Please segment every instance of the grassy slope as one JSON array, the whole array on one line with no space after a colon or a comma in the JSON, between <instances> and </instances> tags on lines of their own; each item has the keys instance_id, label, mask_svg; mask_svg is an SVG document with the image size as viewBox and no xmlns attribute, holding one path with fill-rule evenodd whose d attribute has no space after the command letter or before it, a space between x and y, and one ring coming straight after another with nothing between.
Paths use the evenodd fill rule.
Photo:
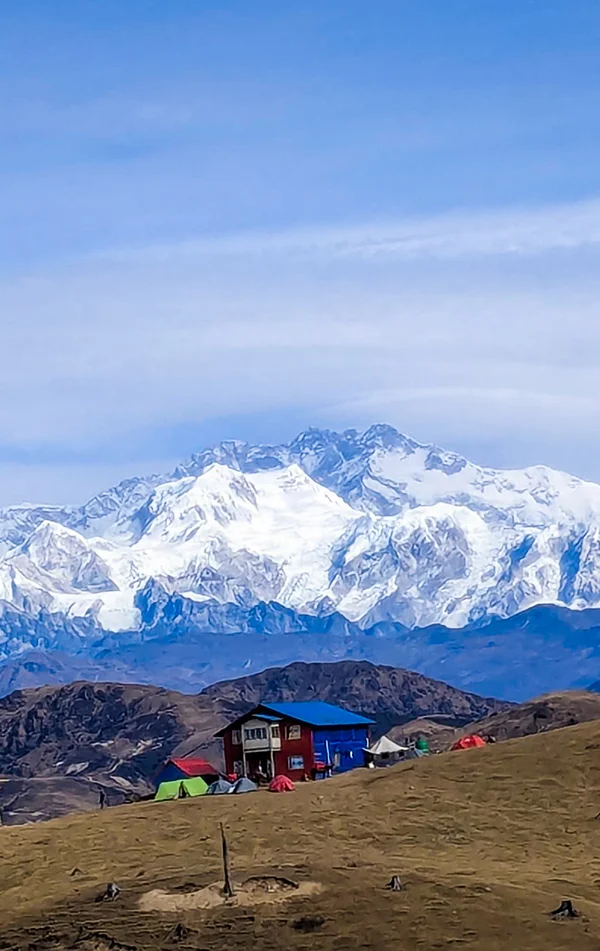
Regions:
<instances>
[{"instance_id":1,"label":"grassy slope","mask_svg":"<svg viewBox=\"0 0 600 951\"><path fill-rule=\"evenodd\" d=\"M287 796L269 794L132 806L61 819L39 826L4 829L0 835L0 947L54 951L74 947L82 951L106 951L110 948L169 949L172 926L181 921L192 931L177 946L183 949L342 949L426 949L456 947L471 949L525 951L600 948L600 793L600 723L596 721L468 752L446 754L386 770L362 771L320 784L306 784ZM218 821L222 819L228 828L235 880L274 870L293 878L321 882L325 891L310 899L250 909L232 908L167 916L138 912L139 895L156 886L172 890L191 882L201 887L219 877ZM555 924L544 914L564 897L572 898L588 919ZM294 931L289 922L306 913L323 915L326 924L312 936ZM109 879L122 885L122 899L114 904L94 904L92 898ZM409 883L405 893L387 892L383 886L395 872Z\"/></svg>"},{"instance_id":2,"label":"grassy slope","mask_svg":"<svg viewBox=\"0 0 600 951\"><path fill-rule=\"evenodd\" d=\"M393 728L388 735L398 742L403 743L407 737L414 739L420 734L428 737L430 748L437 752L447 750L457 738L472 733L478 733L484 736L491 734L498 740L506 740L550 731L600 718L600 694L586 691L564 691L544 695L522 703L513 705L459 728L454 728L444 724L442 718L423 717Z\"/></svg>"}]
</instances>

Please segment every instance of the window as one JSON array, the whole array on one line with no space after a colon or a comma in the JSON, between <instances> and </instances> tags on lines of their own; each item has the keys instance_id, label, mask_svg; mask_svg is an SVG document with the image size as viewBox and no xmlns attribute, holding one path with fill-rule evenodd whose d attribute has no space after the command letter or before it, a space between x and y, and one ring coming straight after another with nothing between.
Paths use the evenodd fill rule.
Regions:
<instances>
[{"instance_id":1,"label":"window","mask_svg":"<svg viewBox=\"0 0 600 951\"><path fill-rule=\"evenodd\" d=\"M237 745L241 744L241 731L238 729L233 729L231 735L231 740L232 744Z\"/></svg>"},{"instance_id":2,"label":"window","mask_svg":"<svg viewBox=\"0 0 600 951\"><path fill-rule=\"evenodd\" d=\"M304 760L303 756L289 756L288 759L288 770L300 770L304 769Z\"/></svg>"},{"instance_id":3,"label":"window","mask_svg":"<svg viewBox=\"0 0 600 951\"><path fill-rule=\"evenodd\" d=\"M278 725L273 725L271 728L271 733L273 738L278 739L280 736L280 730Z\"/></svg>"},{"instance_id":4,"label":"window","mask_svg":"<svg viewBox=\"0 0 600 951\"><path fill-rule=\"evenodd\" d=\"M292 740L301 739L301 726L298 724L294 724L287 727L287 739Z\"/></svg>"},{"instance_id":5,"label":"window","mask_svg":"<svg viewBox=\"0 0 600 951\"><path fill-rule=\"evenodd\" d=\"M249 728L244 731L245 740L248 741L266 739L267 735L266 728Z\"/></svg>"}]
</instances>

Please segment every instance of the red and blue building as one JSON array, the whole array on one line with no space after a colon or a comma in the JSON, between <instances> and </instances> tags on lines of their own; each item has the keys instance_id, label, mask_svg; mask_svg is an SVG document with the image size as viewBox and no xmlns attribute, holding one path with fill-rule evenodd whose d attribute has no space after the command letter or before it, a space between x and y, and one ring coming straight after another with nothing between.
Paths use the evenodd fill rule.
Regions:
<instances>
[{"instance_id":1,"label":"red and blue building","mask_svg":"<svg viewBox=\"0 0 600 951\"><path fill-rule=\"evenodd\" d=\"M260 704L219 731L216 736L223 739L226 772L247 776L252 779L271 778L276 775L285 775L294 781L307 777L316 778L351 770L365 764L364 747L369 747L371 720L332 704L320 701L282 702Z\"/></svg>"}]
</instances>

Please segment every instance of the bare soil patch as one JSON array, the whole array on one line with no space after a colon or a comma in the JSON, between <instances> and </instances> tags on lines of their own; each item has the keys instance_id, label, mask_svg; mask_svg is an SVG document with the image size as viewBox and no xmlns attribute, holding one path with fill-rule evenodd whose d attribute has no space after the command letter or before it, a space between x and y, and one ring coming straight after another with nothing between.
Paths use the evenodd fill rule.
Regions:
<instances>
[{"instance_id":1,"label":"bare soil patch","mask_svg":"<svg viewBox=\"0 0 600 951\"><path fill-rule=\"evenodd\" d=\"M224 894L222 882L215 882L203 888L179 894L158 889L153 889L141 897L138 904L141 911L152 912L175 913L203 909L207 910L225 906L249 907L264 904L274 904L284 902L291 898L298 899L316 895L322 890L322 886L316 882L295 883L278 877L261 876L251 878L235 888L234 896L228 897Z\"/></svg>"}]
</instances>

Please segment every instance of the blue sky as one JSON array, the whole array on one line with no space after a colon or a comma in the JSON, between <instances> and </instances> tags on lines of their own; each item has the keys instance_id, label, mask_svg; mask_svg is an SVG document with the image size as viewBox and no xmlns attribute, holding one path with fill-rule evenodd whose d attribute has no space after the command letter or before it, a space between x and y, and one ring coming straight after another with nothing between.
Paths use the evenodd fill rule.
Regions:
<instances>
[{"instance_id":1,"label":"blue sky","mask_svg":"<svg viewBox=\"0 0 600 951\"><path fill-rule=\"evenodd\" d=\"M344 427L387 421L414 435L467 453L478 462L507 466L545 462L600 481L600 457L595 447L600 353L599 5L593 0L399 0L376 2L230 2L117 0L31 1L0 6L0 302L3 372L0 379L0 504L29 500L78 501L125 475L168 466L204 444L221 438L286 439L308 424Z\"/></svg>"}]
</instances>

